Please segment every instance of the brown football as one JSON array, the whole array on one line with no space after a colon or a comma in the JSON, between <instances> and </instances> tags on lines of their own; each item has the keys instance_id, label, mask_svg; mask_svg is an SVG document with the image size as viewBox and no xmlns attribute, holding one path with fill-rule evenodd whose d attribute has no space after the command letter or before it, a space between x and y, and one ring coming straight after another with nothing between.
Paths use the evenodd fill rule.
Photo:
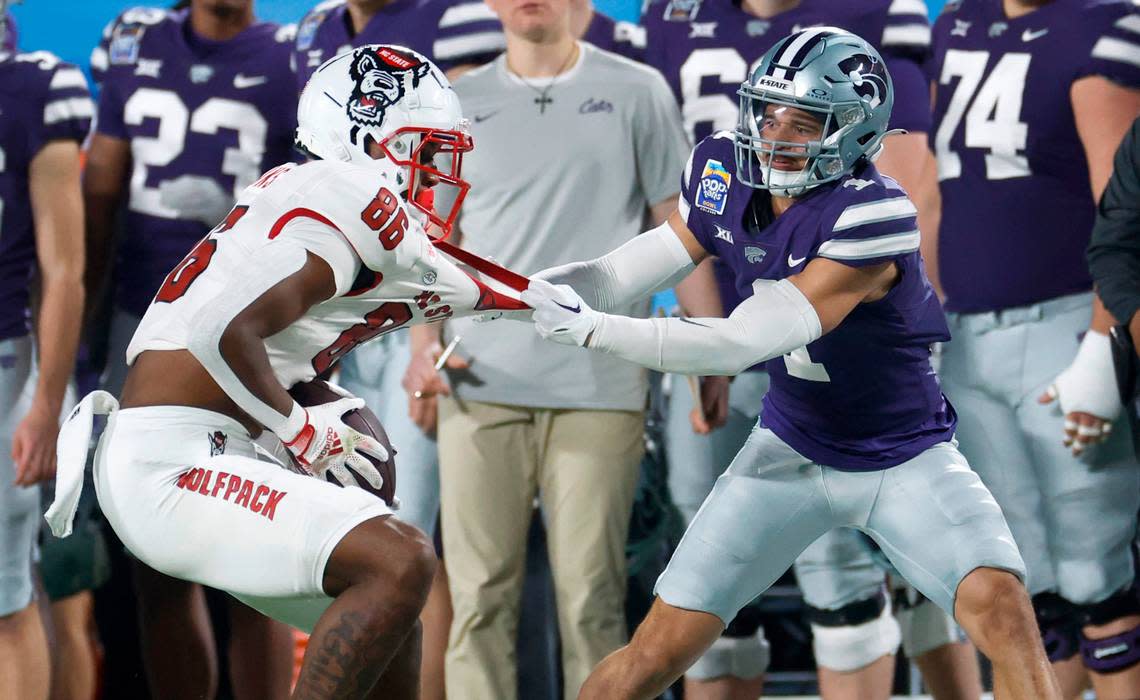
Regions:
<instances>
[{"instance_id":1,"label":"brown football","mask_svg":"<svg viewBox=\"0 0 1140 700\"><path fill-rule=\"evenodd\" d=\"M383 487L378 491L361 478L354 474L358 485L363 489L379 497L390 506L394 503L396 479L395 451L378 417L367 407L347 412L342 418L345 424L360 432L373 437L388 450L389 458L386 462L382 462L362 453L377 469L383 477ZM294 385L288 392L300 404L306 407L333 402L343 397L329 387L328 383L320 379ZM338 483L330 475L325 476L331 483Z\"/></svg>"}]
</instances>

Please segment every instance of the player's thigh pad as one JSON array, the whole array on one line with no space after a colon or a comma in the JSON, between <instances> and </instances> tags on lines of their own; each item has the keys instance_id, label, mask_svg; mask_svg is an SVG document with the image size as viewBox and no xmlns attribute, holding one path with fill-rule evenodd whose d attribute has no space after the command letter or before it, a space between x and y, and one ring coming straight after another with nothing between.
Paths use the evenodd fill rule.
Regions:
<instances>
[{"instance_id":1,"label":"player's thigh pad","mask_svg":"<svg viewBox=\"0 0 1140 700\"><path fill-rule=\"evenodd\" d=\"M657 582L655 593L671 606L716 614L727 625L745 604L768 588L791 564L797 555L811 542L836 524L821 477L821 468L793 450L767 429L756 428L726 472L718 479Z\"/></svg>"},{"instance_id":2,"label":"player's thigh pad","mask_svg":"<svg viewBox=\"0 0 1140 700\"><path fill-rule=\"evenodd\" d=\"M249 436L239 423L213 412L182 407L153 407L122 410L110 416L96 456L96 486L104 513L128 549L143 562L168 575L222 589L238 595L268 598L321 597L325 565L336 544L359 522L392 513L382 500L359 488L345 488L256 459Z\"/></svg>"},{"instance_id":3,"label":"player's thigh pad","mask_svg":"<svg viewBox=\"0 0 1140 700\"><path fill-rule=\"evenodd\" d=\"M821 610L837 610L852 602L868 600L879 595L885 579L885 572L873 559L866 536L857 530L850 528L835 528L816 540L796 559L795 568L796 578L806 603L812 607Z\"/></svg>"},{"instance_id":4,"label":"player's thigh pad","mask_svg":"<svg viewBox=\"0 0 1140 700\"><path fill-rule=\"evenodd\" d=\"M0 616L9 615L26 607L32 599L32 554L39 528L40 498L39 489L14 486L15 466L11 457L13 433L28 411L32 396L28 381L31 374L32 343L29 336L0 341L0 420Z\"/></svg>"},{"instance_id":5,"label":"player's thigh pad","mask_svg":"<svg viewBox=\"0 0 1140 700\"><path fill-rule=\"evenodd\" d=\"M1024 563L998 505L952 442L944 442L933 446L911 460L885 471L879 495L863 529L872 536L903 577L947 613L953 614L956 590L962 579L977 567L991 567L1009 571L1025 581Z\"/></svg>"}]
</instances>

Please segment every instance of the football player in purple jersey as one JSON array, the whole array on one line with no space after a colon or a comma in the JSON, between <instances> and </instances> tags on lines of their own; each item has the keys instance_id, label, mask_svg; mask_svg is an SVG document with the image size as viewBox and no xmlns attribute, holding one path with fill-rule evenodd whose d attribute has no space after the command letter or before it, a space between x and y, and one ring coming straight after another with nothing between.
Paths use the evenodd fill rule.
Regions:
<instances>
[{"instance_id":1,"label":"football player in purple jersey","mask_svg":"<svg viewBox=\"0 0 1140 700\"><path fill-rule=\"evenodd\" d=\"M1140 19L1129 2L1109 0L965 0L949 3L935 24L930 75L935 93L933 137L943 206L936 261L954 341L945 347L941 371L947 394L960 409L959 435L963 451L1001 506L1027 563L1028 581L1048 652L1068 697L1079 691L1086 667L1099 697L1140 697L1140 606L1135 593L1133 543L1140 497L1140 471L1124 431L1109 432L1122 407L1114 381L1108 330L1113 320L1096 297L1084 257L1094 219L1096 204L1110 176L1114 151L1140 110Z\"/></svg>"},{"instance_id":2,"label":"football player in purple jersey","mask_svg":"<svg viewBox=\"0 0 1140 700\"><path fill-rule=\"evenodd\" d=\"M40 482L54 477L58 421L75 358L83 301L83 213L80 189L80 149L94 112L83 74L48 52L17 53L14 38L6 32L6 2L0 2L0 407L0 533L0 698L48 698L50 671L49 651L33 583L32 554L40 528ZM34 319L31 312L32 280L37 280L37 308Z\"/></svg>"},{"instance_id":3,"label":"football player in purple jersey","mask_svg":"<svg viewBox=\"0 0 1140 700\"><path fill-rule=\"evenodd\" d=\"M506 46L494 15L479 0L325 0L312 8L299 23L293 54L298 90L304 86L312 72L326 60L351 48L373 43L388 43L404 45L429 57L450 76L471 66L487 62Z\"/></svg>"},{"instance_id":4,"label":"football player in purple jersey","mask_svg":"<svg viewBox=\"0 0 1140 700\"><path fill-rule=\"evenodd\" d=\"M686 126L695 143L715 130L731 128L737 118L736 89L766 50L793 29L824 24L838 26L870 39L883 55L895 83L896 100L890 126L908 131L888 136L876 167L898 181L916 203L921 230L937 227L937 191L927 135L930 129L929 87L921 67L929 52L930 28L922 0L878 0L856 3L832 0L660 0L646 7L641 20L647 35L646 61L664 73L682 108ZM884 586L884 573L874 562L864 538L849 530L835 530L807 549L796 565L796 575L808 607L821 690L830 697L885 697L889 695L900 636L909 656L916 659L935 695L980 694L977 665L970 645L954 643L959 632L925 600L893 619ZM739 449L756 418L769 379L759 366L735 379L730 393L725 377L705 377L699 381L706 417L725 426L706 435L689 430L690 391L672 391L665 442L673 464L669 474L672 496L686 519L691 519L712 486L723 462ZM719 644L686 675L686 693L692 695L704 688L714 696L731 686L744 697L759 692L768 655L762 629L739 619ZM678 286L677 295L686 314L717 315L731 311L739 302L728 266L715 259ZM707 268L714 268L721 299L710 298ZM754 257L763 252L752 246Z\"/></svg>"},{"instance_id":5,"label":"football player in purple jersey","mask_svg":"<svg viewBox=\"0 0 1140 700\"><path fill-rule=\"evenodd\" d=\"M1060 698L1023 584L1024 566L999 508L955 446L956 411L943 396L931 364L931 344L950 337L940 305L922 267L915 206L894 181L879 174L871 161L882 146L893 101L891 78L875 48L847 31L825 27L796 32L774 45L740 89L740 114L736 132L719 132L699 143L684 170L678 210L668 222L597 260L548 269L523 294L539 333L550 340L612 354L653 369L694 374L735 374L764 361L772 379L759 423L695 517L656 587L658 599L628 646L605 659L584 686L580 698L650 698L661 692L710 646L741 607L773 583L804 548L834 527L854 527L872 537L905 579L957 620L992 662L1000 698ZM737 292L746 299L726 318L633 319L590 308L626 302L675 283L709 255L719 255L732 269ZM746 246L760 247L765 255L747 255Z\"/></svg>"},{"instance_id":6,"label":"football player in purple jersey","mask_svg":"<svg viewBox=\"0 0 1140 700\"><path fill-rule=\"evenodd\" d=\"M194 0L177 10L141 7L127 10L109 24L91 58L92 71L101 88L95 130L90 142L84 188L88 217L88 287L95 302L108 279L114 279L110 350L103 386L118 394L126 371L125 347L164 277L229 210L237 194L269 168L292 159L297 97L290 64L291 28L255 20L251 0ZM217 684L217 662L202 589L160 574L139 562L136 574L144 655L152 693L163 698L211 696ZM237 631L231 637L231 680L239 697L283 697L288 693L292 632L234 601L230 611ZM121 240L115 240L115 219L121 211Z\"/></svg>"}]
</instances>

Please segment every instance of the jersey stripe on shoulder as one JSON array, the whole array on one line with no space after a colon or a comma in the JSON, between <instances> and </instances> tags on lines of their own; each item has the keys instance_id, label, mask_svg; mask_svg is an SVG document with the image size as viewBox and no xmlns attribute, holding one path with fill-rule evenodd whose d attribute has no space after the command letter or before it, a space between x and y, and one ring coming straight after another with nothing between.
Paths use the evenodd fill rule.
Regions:
<instances>
[{"instance_id":1,"label":"jersey stripe on shoulder","mask_svg":"<svg viewBox=\"0 0 1140 700\"><path fill-rule=\"evenodd\" d=\"M49 86L49 90L59 90L69 88L80 88L87 89L87 84L82 72L77 67L71 66L63 66L57 70L53 76Z\"/></svg>"},{"instance_id":2,"label":"jersey stripe on shoulder","mask_svg":"<svg viewBox=\"0 0 1140 700\"><path fill-rule=\"evenodd\" d=\"M820 245L817 255L821 257L839 260L857 260L897 255L914 251L919 248L920 235L918 229L899 233L861 239L834 239L826 241Z\"/></svg>"},{"instance_id":3,"label":"jersey stripe on shoulder","mask_svg":"<svg viewBox=\"0 0 1140 700\"><path fill-rule=\"evenodd\" d=\"M439 23L439 28L444 28L477 21L498 21L497 17L491 9L483 2L469 2L449 7L443 14Z\"/></svg>"},{"instance_id":4,"label":"jersey stripe on shoulder","mask_svg":"<svg viewBox=\"0 0 1140 700\"><path fill-rule=\"evenodd\" d=\"M48 125L66 121L90 119L94 116L94 108L92 100L88 97L73 97L54 100L47 103L44 108L43 123Z\"/></svg>"},{"instance_id":5,"label":"jersey stripe on shoulder","mask_svg":"<svg viewBox=\"0 0 1140 700\"><path fill-rule=\"evenodd\" d=\"M908 197L904 196L894 198L852 205L847 207L837 219L832 231L836 232L870 224L906 218L915 216L917 212L915 207Z\"/></svg>"},{"instance_id":6,"label":"jersey stripe on shoulder","mask_svg":"<svg viewBox=\"0 0 1140 700\"><path fill-rule=\"evenodd\" d=\"M450 5L441 15L437 26L438 32L432 48L433 58L444 66L466 63L480 63L505 49L505 38L498 18L488 6L482 2L477 0Z\"/></svg>"},{"instance_id":7,"label":"jersey stripe on shoulder","mask_svg":"<svg viewBox=\"0 0 1140 700\"><path fill-rule=\"evenodd\" d=\"M893 0L888 8L881 43L882 49L887 50L897 47L928 47L931 42L931 29L925 3L921 0Z\"/></svg>"}]
</instances>

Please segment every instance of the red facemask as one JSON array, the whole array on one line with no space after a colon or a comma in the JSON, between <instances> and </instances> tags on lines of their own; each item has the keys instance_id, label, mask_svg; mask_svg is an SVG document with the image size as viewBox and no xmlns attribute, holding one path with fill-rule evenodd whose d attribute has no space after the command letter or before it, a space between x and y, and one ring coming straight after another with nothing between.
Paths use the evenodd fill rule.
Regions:
<instances>
[{"instance_id":1,"label":"red facemask","mask_svg":"<svg viewBox=\"0 0 1140 700\"><path fill-rule=\"evenodd\" d=\"M416 127L405 127L396 131L379 144L385 156L398 166L407 167L410 179L406 196L408 202L426 215L430 222L436 225L441 231L441 241L449 236L470 184L460 178L463 154L473 149L473 141L470 135L460 130L444 130ZM438 183L456 188L456 195L446 216L441 216L434 208L434 192L430 189ZM389 142L405 134L419 134L420 138L417 146L408 158L398 158L388 147ZM443 170L436 167L436 162L449 160L450 166ZM433 183L428 187L422 186L425 178Z\"/></svg>"}]
</instances>

